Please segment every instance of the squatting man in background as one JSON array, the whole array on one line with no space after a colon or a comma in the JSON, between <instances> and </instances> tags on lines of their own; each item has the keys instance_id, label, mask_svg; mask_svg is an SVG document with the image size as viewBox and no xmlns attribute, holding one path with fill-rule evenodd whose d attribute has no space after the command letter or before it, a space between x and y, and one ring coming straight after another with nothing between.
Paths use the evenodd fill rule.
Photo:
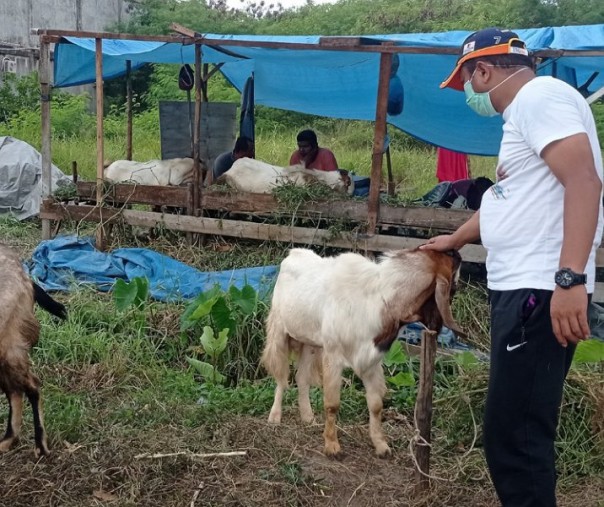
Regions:
<instances>
[{"instance_id":1,"label":"squatting man in background","mask_svg":"<svg viewBox=\"0 0 604 507\"><path fill-rule=\"evenodd\" d=\"M245 136L237 137L233 150L221 154L215 159L212 172L211 173L212 179L207 183L210 184L218 179L223 174L229 170L237 159L246 157L251 158L255 158L255 144L253 140Z\"/></svg>"},{"instance_id":2,"label":"squatting man in background","mask_svg":"<svg viewBox=\"0 0 604 507\"><path fill-rule=\"evenodd\" d=\"M297 141L298 149L293 152L290 158L290 165L304 164L307 169L313 169L325 171L333 171L338 169L338 164L332 151L326 148L319 147L316 133L312 130L303 130L297 134Z\"/></svg>"},{"instance_id":3,"label":"squatting man in background","mask_svg":"<svg viewBox=\"0 0 604 507\"><path fill-rule=\"evenodd\" d=\"M441 86L465 92L467 105L481 116L503 115L504 125L496 173L496 183L484 194L480 210L453 234L434 237L421 248L439 250L457 249L480 239L487 251L486 265L491 309L491 351L490 374L484 422L484 448L491 476L500 500L505 507L551 507L556 505L555 439L564 381L571 363L576 344L590 335L587 317L588 302L594 290L596 250L602 238L602 159L593 116L589 106L580 93L563 81L547 76L537 77L525 43L512 31L489 28L471 34L463 43L456 67Z\"/></svg>"}]
</instances>

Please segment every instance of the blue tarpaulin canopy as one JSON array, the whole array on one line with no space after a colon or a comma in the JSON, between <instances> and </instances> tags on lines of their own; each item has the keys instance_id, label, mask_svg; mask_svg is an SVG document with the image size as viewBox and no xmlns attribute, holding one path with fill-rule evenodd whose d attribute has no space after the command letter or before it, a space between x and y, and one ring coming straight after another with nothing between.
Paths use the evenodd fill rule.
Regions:
<instances>
[{"instance_id":1,"label":"blue tarpaulin canopy","mask_svg":"<svg viewBox=\"0 0 604 507\"><path fill-rule=\"evenodd\" d=\"M222 63L221 72L241 93L249 76L254 73L255 103L277 108L343 119L375 120L379 64L379 53L348 51L255 47L231 45L222 47L202 45L204 63ZM404 108L401 114L388 116L388 123L426 142L457 151L481 155L497 155L501 136L501 117L481 118L465 105L464 93L439 89L439 85L453 68L457 57L449 54L401 53L397 74L404 88ZM569 56L565 55L547 60L538 73L545 75L556 75L578 89L592 79L586 92L592 93L604 86L604 24L515 30L531 50L602 51L600 55ZM146 63L194 64L194 46L179 43L105 39L103 43L103 79L109 79L125 74L128 59L136 69ZM55 47L54 66L54 87L65 87L95 82L95 40L90 38L66 37ZM393 42L397 45L430 48L458 48L470 31L425 34L375 35L371 39ZM206 39L318 44L320 36L242 36L205 34Z\"/></svg>"}]
</instances>

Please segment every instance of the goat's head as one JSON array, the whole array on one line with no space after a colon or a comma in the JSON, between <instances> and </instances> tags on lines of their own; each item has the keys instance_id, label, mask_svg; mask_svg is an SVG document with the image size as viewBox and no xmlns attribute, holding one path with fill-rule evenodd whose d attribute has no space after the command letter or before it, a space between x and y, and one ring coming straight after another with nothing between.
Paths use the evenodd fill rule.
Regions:
<instances>
[{"instance_id":1,"label":"goat's head","mask_svg":"<svg viewBox=\"0 0 604 507\"><path fill-rule=\"evenodd\" d=\"M420 321L430 330L439 332L443 324L461 336L465 335L453 318L450 304L456 288L461 264L461 257L457 251L441 252L415 249L392 252L386 256L394 262L393 273L399 273L402 277L402 285L399 289L401 298L393 301L387 301L384 308L382 332L374 338L374 343L382 350L387 350L396 337L399 327L403 324Z\"/></svg>"},{"instance_id":2,"label":"goat's head","mask_svg":"<svg viewBox=\"0 0 604 507\"><path fill-rule=\"evenodd\" d=\"M342 169L338 169L342 182L344 186L344 191L350 195L352 195L354 191L355 188L354 181L347 170Z\"/></svg>"},{"instance_id":3,"label":"goat's head","mask_svg":"<svg viewBox=\"0 0 604 507\"><path fill-rule=\"evenodd\" d=\"M441 252L425 250L415 250L427 256L432 262L432 269L435 284L433 295L426 301L421 310L423 322L429 329L439 332L443 324L457 334L465 336L465 334L453 318L450 304L453 296L457 288L461 263L461 255L456 251Z\"/></svg>"}]
</instances>

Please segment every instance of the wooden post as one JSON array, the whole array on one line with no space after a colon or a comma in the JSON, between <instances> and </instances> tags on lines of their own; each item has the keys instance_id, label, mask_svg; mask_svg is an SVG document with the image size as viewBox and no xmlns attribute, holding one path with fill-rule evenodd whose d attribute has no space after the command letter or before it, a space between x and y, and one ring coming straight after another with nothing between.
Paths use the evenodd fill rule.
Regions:
<instances>
[{"instance_id":1,"label":"wooden post","mask_svg":"<svg viewBox=\"0 0 604 507\"><path fill-rule=\"evenodd\" d=\"M72 169L72 178L74 185L77 184L78 180L78 172L77 161L72 161L71 165Z\"/></svg>"},{"instance_id":2,"label":"wooden post","mask_svg":"<svg viewBox=\"0 0 604 507\"><path fill-rule=\"evenodd\" d=\"M103 85L103 65L102 42L101 38L95 38L96 60L96 93L97 141L96 202L96 206L102 208L103 204L104 151L103 98L104 100ZM101 251L105 249L105 243L104 226L102 221L96 231L96 248Z\"/></svg>"},{"instance_id":3,"label":"wooden post","mask_svg":"<svg viewBox=\"0 0 604 507\"><path fill-rule=\"evenodd\" d=\"M126 153L126 160L132 160L132 137L133 133L132 128L132 101L133 99L132 92L131 60L126 60L126 106L127 120Z\"/></svg>"},{"instance_id":4,"label":"wooden post","mask_svg":"<svg viewBox=\"0 0 604 507\"><path fill-rule=\"evenodd\" d=\"M423 331L422 335L420 361L420 375L418 393L415 409L416 424L419 431L419 440L415 445L415 453L417 465L423 473L416 469L416 490L419 494L429 489L430 483L428 475L430 471L430 453L431 449L429 445L431 441L431 432L433 397L433 388L435 361L437 346L437 334L432 332Z\"/></svg>"},{"instance_id":5,"label":"wooden post","mask_svg":"<svg viewBox=\"0 0 604 507\"><path fill-rule=\"evenodd\" d=\"M42 193L43 201L49 197L52 193L51 146L51 133L50 110L51 93L50 78L50 45L45 36L40 36L40 54L39 69L41 112L41 138L42 184ZM42 239L47 240L51 238L51 225L50 220L42 218Z\"/></svg>"},{"instance_id":6,"label":"wooden post","mask_svg":"<svg viewBox=\"0 0 604 507\"><path fill-rule=\"evenodd\" d=\"M382 178L383 149L386 129L388 90L392 59L392 53L381 53L376 110L376 114L372 158L371 176L370 189L368 199L368 234L374 234L378 218L379 210L379 194Z\"/></svg>"},{"instance_id":7,"label":"wooden post","mask_svg":"<svg viewBox=\"0 0 604 507\"><path fill-rule=\"evenodd\" d=\"M207 63L203 64L203 69L202 90L202 99L204 102L208 102L208 90L209 70L209 66Z\"/></svg>"},{"instance_id":8,"label":"wooden post","mask_svg":"<svg viewBox=\"0 0 604 507\"><path fill-rule=\"evenodd\" d=\"M387 185L388 195L392 197L395 195L395 185L393 177L391 157L390 149L389 145L386 151L387 170L388 174L388 180Z\"/></svg>"},{"instance_id":9,"label":"wooden post","mask_svg":"<svg viewBox=\"0 0 604 507\"><path fill-rule=\"evenodd\" d=\"M193 192L193 203L196 216L199 216L199 212L201 197L201 171L199 146L200 142L201 116L202 89L201 70L201 48L200 44L195 44L195 102L194 117L193 140L194 179L193 180L194 185Z\"/></svg>"}]
</instances>

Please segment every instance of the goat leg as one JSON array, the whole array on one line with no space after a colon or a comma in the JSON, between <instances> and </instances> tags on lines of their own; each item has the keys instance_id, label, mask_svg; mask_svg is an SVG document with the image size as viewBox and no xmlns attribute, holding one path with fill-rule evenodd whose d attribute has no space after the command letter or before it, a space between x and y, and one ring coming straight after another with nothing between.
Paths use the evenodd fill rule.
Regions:
<instances>
[{"instance_id":1,"label":"goat leg","mask_svg":"<svg viewBox=\"0 0 604 507\"><path fill-rule=\"evenodd\" d=\"M325 455L335 457L340 454L341 448L338 440L336 423L340 405L340 394L342 379L342 367L331 362L329 358L329 354L325 353L323 356L323 380L324 398L325 420L324 436L325 444Z\"/></svg>"},{"instance_id":2,"label":"goat leg","mask_svg":"<svg viewBox=\"0 0 604 507\"><path fill-rule=\"evenodd\" d=\"M383 398L386 393L386 386L381 362L374 367L365 372L361 377L366 391L366 398L370 416L370 422L369 427L370 437L377 453L378 457L384 457L392 453L383 434L382 425Z\"/></svg>"},{"instance_id":3,"label":"goat leg","mask_svg":"<svg viewBox=\"0 0 604 507\"><path fill-rule=\"evenodd\" d=\"M0 452L4 452L8 451L14 442L14 441L18 439L20 432L22 423L23 401L23 393L19 392L13 392L11 393L7 393L7 397L9 405L9 413L6 432L4 437L0 442Z\"/></svg>"},{"instance_id":4,"label":"goat leg","mask_svg":"<svg viewBox=\"0 0 604 507\"><path fill-rule=\"evenodd\" d=\"M30 388L25 392L32 407L34 427L35 443L36 448L35 450L35 454L37 458L43 455L49 455L49 450L47 444L47 440L46 433L43 422L43 415L42 402L40 398L39 389L37 388Z\"/></svg>"},{"instance_id":5,"label":"goat leg","mask_svg":"<svg viewBox=\"0 0 604 507\"><path fill-rule=\"evenodd\" d=\"M310 401L310 386L312 381L313 369L313 361L317 355L310 345L303 345L301 353L298 362L296 377L296 382L298 389L298 403L301 420L305 423L313 423L314 416Z\"/></svg>"}]
</instances>

